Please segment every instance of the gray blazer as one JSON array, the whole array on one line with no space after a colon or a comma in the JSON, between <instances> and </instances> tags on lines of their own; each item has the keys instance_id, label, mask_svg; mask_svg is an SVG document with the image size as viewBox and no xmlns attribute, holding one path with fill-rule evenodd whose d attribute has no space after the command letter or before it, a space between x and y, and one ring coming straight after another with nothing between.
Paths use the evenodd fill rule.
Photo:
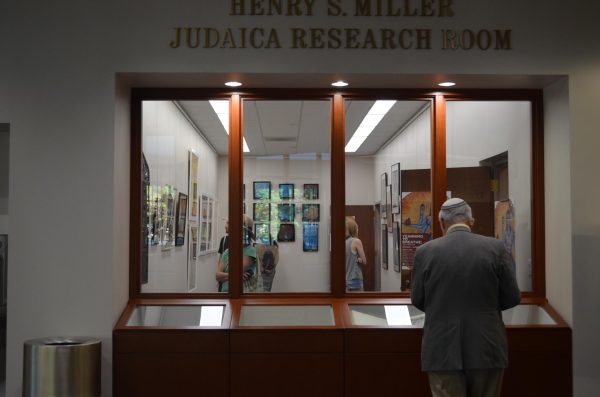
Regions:
<instances>
[{"instance_id":1,"label":"gray blazer","mask_svg":"<svg viewBox=\"0 0 600 397\"><path fill-rule=\"evenodd\" d=\"M506 331L501 316L501 311L517 305L520 301L520 292L511 267L512 259L500 240L471 233L468 227L458 226L449 231L447 235L429 242L418 248L414 261L411 296L413 305L426 313L422 344L421 359L423 371L438 371L474 369L506 368L508 363Z\"/></svg>"}]
</instances>

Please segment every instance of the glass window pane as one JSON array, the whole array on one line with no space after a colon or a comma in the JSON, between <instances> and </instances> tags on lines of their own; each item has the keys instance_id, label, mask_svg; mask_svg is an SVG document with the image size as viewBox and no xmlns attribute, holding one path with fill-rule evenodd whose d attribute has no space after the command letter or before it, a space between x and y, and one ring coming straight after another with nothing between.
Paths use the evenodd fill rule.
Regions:
<instances>
[{"instance_id":1,"label":"glass window pane","mask_svg":"<svg viewBox=\"0 0 600 397\"><path fill-rule=\"evenodd\" d=\"M409 291L414 253L417 247L430 239L432 234L431 194L430 181L431 155L431 112L430 101L391 101L362 100L345 102L346 120L346 237L346 291L383 291L390 292Z\"/></svg>"},{"instance_id":2,"label":"glass window pane","mask_svg":"<svg viewBox=\"0 0 600 397\"><path fill-rule=\"evenodd\" d=\"M136 306L127 323L127 326L151 326L174 327L217 327L221 326L225 307L222 305L200 305L196 306Z\"/></svg>"},{"instance_id":3,"label":"glass window pane","mask_svg":"<svg viewBox=\"0 0 600 397\"><path fill-rule=\"evenodd\" d=\"M241 307L240 322L240 326L333 326L335 323L332 306L328 305L291 305L287 306L275 305L271 306L261 305L254 306L246 305Z\"/></svg>"},{"instance_id":4,"label":"glass window pane","mask_svg":"<svg viewBox=\"0 0 600 397\"><path fill-rule=\"evenodd\" d=\"M452 197L464 198L471 206L475 220L474 233L495 237L503 241L512 257L519 287L523 291L532 291L531 244L531 103L522 101L455 101L447 103L447 188Z\"/></svg>"},{"instance_id":5,"label":"glass window pane","mask_svg":"<svg viewBox=\"0 0 600 397\"><path fill-rule=\"evenodd\" d=\"M329 100L309 100L266 101L244 100L243 105L243 133L248 147L244 154L244 195L243 210L245 217L245 257L244 292L327 292L331 291L329 235L331 105Z\"/></svg>"},{"instance_id":6,"label":"glass window pane","mask_svg":"<svg viewBox=\"0 0 600 397\"><path fill-rule=\"evenodd\" d=\"M143 101L142 108L143 187L142 192L142 220L141 291L145 293L157 293L217 292L218 286L215 276L219 254L219 237L224 234L224 220L227 208L228 154L228 137L220 111L228 112L228 101L219 101L224 107L213 106L209 100L199 101Z\"/></svg>"}]
</instances>

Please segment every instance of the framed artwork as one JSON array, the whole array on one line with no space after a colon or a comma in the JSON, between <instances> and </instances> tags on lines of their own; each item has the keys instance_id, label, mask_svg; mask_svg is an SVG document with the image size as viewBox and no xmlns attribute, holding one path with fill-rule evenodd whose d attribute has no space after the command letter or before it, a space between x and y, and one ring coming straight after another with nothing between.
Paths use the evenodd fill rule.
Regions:
<instances>
[{"instance_id":1,"label":"framed artwork","mask_svg":"<svg viewBox=\"0 0 600 397\"><path fill-rule=\"evenodd\" d=\"M188 168L188 194L190 198L189 221L196 221L198 213L199 208L198 185L198 157L193 151L189 151Z\"/></svg>"},{"instance_id":2,"label":"framed artwork","mask_svg":"<svg viewBox=\"0 0 600 397\"><path fill-rule=\"evenodd\" d=\"M392 213L396 214L400 213L400 199L399 201L400 195L400 163L396 163L391 166L391 175L392 197Z\"/></svg>"},{"instance_id":3,"label":"framed artwork","mask_svg":"<svg viewBox=\"0 0 600 397\"><path fill-rule=\"evenodd\" d=\"M242 200L245 200L246 198L246 191L245 184L243 184L242 195Z\"/></svg>"},{"instance_id":4,"label":"framed artwork","mask_svg":"<svg viewBox=\"0 0 600 397\"><path fill-rule=\"evenodd\" d=\"M319 223L303 223L303 252L314 252L318 251L319 245Z\"/></svg>"},{"instance_id":5,"label":"framed artwork","mask_svg":"<svg viewBox=\"0 0 600 397\"><path fill-rule=\"evenodd\" d=\"M387 223L388 233L392 233L392 229L393 217L391 200L392 194L392 186L388 184L387 193L387 200L386 211L388 216L387 217Z\"/></svg>"},{"instance_id":6,"label":"framed artwork","mask_svg":"<svg viewBox=\"0 0 600 397\"><path fill-rule=\"evenodd\" d=\"M161 210L162 218L161 245L163 250L171 249L174 243L175 229L175 195L177 190L173 187L169 185L162 186L162 195Z\"/></svg>"},{"instance_id":7,"label":"framed artwork","mask_svg":"<svg viewBox=\"0 0 600 397\"><path fill-rule=\"evenodd\" d=\"M189 256L187 272L188 282L188 292L192 291L196 289L196 267L197 245L197 235L198 227L190 227L188 239L189 243L189 250L190 254Z\"/></svg>"},{"instance_id":8,"label":"framed artwork","mask_svg":"<svg viewBox=\"0 0 600 397\"><path fill-rule=\"evenodd\" d=\"M381 227L381 267L384 269L388 269L388 239L387 224L382 224Z\"/></svg>"},{"instance_id":9,"label":"framed artwork","mask_svg":"<svg viewBox=\"0 0 600 397\"><path fill-rule=\"evenodd\" d=\"M253 220L256 222L270 222L270 217L271 207L270 203L254 203L253 206Z\"/></svg>"},{"instance_id":10,"label":"framed artwork","mask_svg":"<svg viewBox=\"0 0 600 397\"><path fill-rule=\"evenodd\" d=\"M176 224L175 229L176 229L175 240L175 246L180 246L184 245L185 240L186 224L186 218L188 203L188 195L180 192L179 194L178 201L176 220Z\"/></svg>"},{"instance_id":11,"label":"framed artwork","mask_svg":"<svg viewBox=\"0 0 600 397\"><path fill-rule=\"evenodd\" d=\"M319 222L320 214L319 215L320 209L320 205L318 204L302 204L302 221L305 222Z\"/></svg>"},{"instance_id":12,"label":"framed artwork","mask_svg":"<svg viewBox=\"0 0 600 397\"><path fill-rule=\"evenodd\" d=\"M281 223L279 229L279 231L277 237L277 241L282 242L294 242L295 240L295 225L292 223Z\"/></svg>"},{"instance_id":13,"label":"framed artwork","mask_svg":"<svg viewBox=\"0 0 600 397\"><path fill-rule=\"evenodd\" d=\"M278 204L278 218L280 222L294 222L295 218L295 204Z\"/></svg>"},{"instance_id":14,"label":"framed artwork","mask_svg":"<svg viewBox=\"0 0 600 397\"><path fill-rule=\"evenodd\" d=\"M381 218L386 219L387 217L387 188L388 184L387 179L387 173L384 172L381 176L380 189L380 206Z\"/></svg>"},{"instance_id":15,"label":"framed artwork","mask_svg":"<svg viewBox=\"0 0 600 397\"><path fill-rule=\"evenodd\" d=\"M279 184L279 198L282 199L293 199L294 197L294 184L290 183L286 183L282 184Z\"/></svg>"},{"instance_id":16,"label":"framed artwork","mask_svg":"<svg viewBox=\"0 0 600 397\"><path fill-rule=\"evenodd\" d=\"M392 232L393 240L393 257L394 271L399 272L400 272L400 252L399 248L400 244L400 239L399 226L398 222L393 222L393 234Z\"/></svg>"},{"instance_id":17,"label":"framed artwork","mask_svg":"<svg viewBox=\"0 0 600 397\"><path fill-rule=\"evenodd\" d=\"M253 184L253 198L256 200L271 200L271 181L254 181Z\"/></svg>"},{"instance_id":18,"label":"framed artwork","mask_svg":"<svg viewBox=\"0 0 600 397\"><path fill-rule=\"evenodd\" d=\"M256 222L254 226L255 241L259 244L263 244L270 245L271 242L270 223L260 223Z\"/></svg>"},{"instance_id":19,"label":"framed artwork","mask_svg":"<svg viewBox=\"0 0 600 397\"><path fill-rule=\"evenodd\" d=\"M317 184L304 184L304 199L309 200L315 200L319 199L319 185Z\"/></svg>"}]
</instances>

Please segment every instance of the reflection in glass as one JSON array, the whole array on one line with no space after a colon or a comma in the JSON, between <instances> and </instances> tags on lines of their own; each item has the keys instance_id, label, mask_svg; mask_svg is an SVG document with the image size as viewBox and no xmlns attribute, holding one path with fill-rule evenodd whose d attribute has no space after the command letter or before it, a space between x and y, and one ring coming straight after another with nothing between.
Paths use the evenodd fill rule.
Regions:
<instances>
[{"instance_id":1,"label":"reflection in glass","mask_svg":"<svg viewBox=\"0 0 600 397\"><path fill-rule=\"evenodd\" d=\"M226 210L227 194L228 132L209 100L201 101L142 101L142 138L143 176L142 211L141 291L147 293L217 292L218 284L215 280L215 270L218 258L218 242L222 235L224 220L227 216ZM224 101L222 108L228 111L228 101Z\"/></svg>"},{"instance_id":2,"label":"reflection in glass","mask_svg":"<svg viewBox=\"0 0 600 397\"><path fill-rule=\"evenodd\" d=\"M147 326L170 327L218 327L222 325L224 309L223 305L210 305L200 306L136 306L126 326Z\"/></svg>"},{"instance_id":3,"label":"reflection in glass","mask_svg":"<svg viewBox=\"0 0 600 397\"><path fill-rule=\"evenodd\" d=\"M430 175L431 159L431 118L430 101L394 101L354 100L345 102L346 116L346 217L357 225L358 232L354 235L347 231L347 270L353 267L353 256L360 257L361 245L364 252L365 261L358 264L359 271L347 271L347 291L409 291L414 254L418 247L432 238L432 225Z\"/></svg>"},{"instance_id":4,"label":"reflection in glass","mask_svg":"<svg viewBox=\"0 0 600 397\"><path fill-rule=\"evenodd\" d=\"M518 284L522 291L531 291L532 286L531 269L531 108L530 102L514 101L456 101L447 103L447 187L453 196L465 199L471 206L475 220L474 233L495 237L503 241L513 260L513 268L516 273Z\"/></svg>"},{"instance_id":5,"label":"reflection in glass","mask_svg":"<svg viewBox=\"0 0 600 397\"><path fill-rule=\"evenodd\" d=\"M260 222L260 233L254 241L257 253L259 283L256 292L327 292L331 291L330 272L330 251L318 248L324 246L328 237L331 182L330 178L331 102L327 100L243 100L243 134L248 144L249 151L244 153L243 172L245 185L253 186L254 194L246 200L245 204L256 222ZM262 271L267 268L271 269L267 275ZM272 240L266 241L269 233ZM279 261L273 262L270 255Z\"/></svg>"},{"instance_id":6,"label":"reflection in glass","mask_svg":"<svg viewBox=\"0 0 600 397\"><path fill-rule=\"evenodd\" d=\"M287 306L265 305L246 305L241 308L240 323L241 326L331 326L335 325L333 313L333 308L329 305L291 305Z\"/></svg>"}]
</instances>

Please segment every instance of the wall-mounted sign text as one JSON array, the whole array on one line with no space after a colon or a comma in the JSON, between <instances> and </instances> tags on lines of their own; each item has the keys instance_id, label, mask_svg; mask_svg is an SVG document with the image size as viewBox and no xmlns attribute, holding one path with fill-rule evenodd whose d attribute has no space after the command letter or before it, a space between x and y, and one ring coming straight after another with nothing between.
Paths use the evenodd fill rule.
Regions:
<instances>
[{"instance_id":1,"label":"wall-mounted sign text","mask_svg":"<svg viewBox=\"0 0 600 397\"><path fill-rule=\"evenodd\" d=\"M295 25L287 28L280 28L260 26L236 27L174 27L169 44L172 49L277 49L286 48L290 49L367 50L430 50L434 49L451 50L512 50L512 29L462 29L452 28L434 29L426 27L410 28L401 26L402 22L407 20L439 18L447 19L455 16L454 0L355 0L348 2L341 0L230 0L228 13L231 18L260 18L264 22L264 17L285 18L295 19ZM392 23L392 26L373 27L320 27L298 26L298 17L308 18L323 14L335 22L335 26L346 17L359 18L369 18L381 25Z\"/></svg>"}]
</instances>

